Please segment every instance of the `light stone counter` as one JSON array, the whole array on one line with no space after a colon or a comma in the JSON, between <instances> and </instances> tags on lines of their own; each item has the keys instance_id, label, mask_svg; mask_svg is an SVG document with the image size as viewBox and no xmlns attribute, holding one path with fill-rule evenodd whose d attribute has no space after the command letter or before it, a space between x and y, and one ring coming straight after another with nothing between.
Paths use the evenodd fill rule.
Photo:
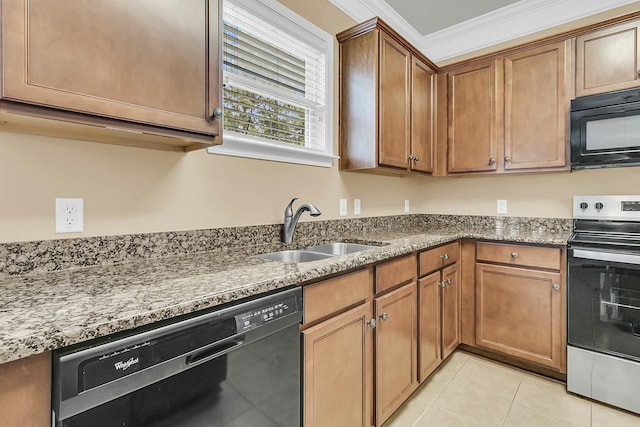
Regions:
<instances>
[{"instance_id":1,"label":"light stone counter","mask_svg":"<svg viewBox=\"0 0 640 427\"><path fill-rule=\"evenodd\" d=\"M352 234L344 233L340 240L378 244L376 248L352 254L307 263L287 264L255 258L251 255L280 249L276 244L248 246L244 248L221 249L191 254L130 261L111 265L103 265L48 272L36 272L16 275L0 274L0 363L6 362L174 317L281 288L291 286L463 238L483 239L547 245L566 245L570 232L565 229L551 232L511 229L490 229L474 228L466 224L435 228L410 227L394 231L362 231ZM316 243L329 240L317 238Z\"/></svg>"}]
</instances>

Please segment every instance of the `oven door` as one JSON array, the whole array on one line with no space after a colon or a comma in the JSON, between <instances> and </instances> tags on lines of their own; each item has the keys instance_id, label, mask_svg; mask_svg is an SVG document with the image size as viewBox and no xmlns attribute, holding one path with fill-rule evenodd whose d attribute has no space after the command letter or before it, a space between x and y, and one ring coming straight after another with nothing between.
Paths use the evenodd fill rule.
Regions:
<instances>
[{"instance_id":1,"label":"oven door","mask_svg":"<svg viewBox=\"0 0 640 427\"><path fill-rule=\"evenodd\" d=\"M578 247L571 247L568 252L568 343L572 346L633 360L640 361L640 253L630 253Z\"/></svg>"}]
</instances>

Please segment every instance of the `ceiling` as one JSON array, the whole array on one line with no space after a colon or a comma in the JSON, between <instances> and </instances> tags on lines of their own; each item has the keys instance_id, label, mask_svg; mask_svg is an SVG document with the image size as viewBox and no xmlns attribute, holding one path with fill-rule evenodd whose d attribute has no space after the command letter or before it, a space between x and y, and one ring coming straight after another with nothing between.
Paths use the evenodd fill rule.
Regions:
<instances>
[{"instance_id":1,"label":"ceiling","mask_svg":"<svg viewBox=\"0 0 640 427\"><path fill-rule=\"evenodd\" d=\"M357 22L361 22L376 16L381 18L436 64L478 50L483 49L521 37L536 33L574 21L625 6L640 8L640 1L634 0L445 0L329 0Z\"/></svg>"},{"instance_id":2,"label":"ceiling","mask_svg":"<svg viewBox=\"0 0 640 427\"><path fill-rule=\"evenodd\" d=\"M426 35L460 23L496 10L513 3L515 3L519 0L449 0L445 1L439 0L386 0L386 3L392 8L422 35Z\"/></svg>"}]
</instances>

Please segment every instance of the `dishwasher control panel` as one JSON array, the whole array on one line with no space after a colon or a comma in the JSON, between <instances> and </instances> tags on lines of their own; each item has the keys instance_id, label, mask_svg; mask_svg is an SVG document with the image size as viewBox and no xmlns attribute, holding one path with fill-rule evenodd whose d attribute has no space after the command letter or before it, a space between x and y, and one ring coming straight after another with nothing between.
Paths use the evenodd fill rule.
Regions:
<instances>
[{"instance_id":1,"label":"dishwasher control panel","mask_svg":"<svg viewBox=\"0 0 640 427\"><path fill-rule=\"evenodd\" d=\"M255 309L235 316L238 333L242 333L250 330L270 322L298 312L297 301L296 296L292 296L284 300L280 300L271 304L257 307Z\"/></svg>"}]
</instances>

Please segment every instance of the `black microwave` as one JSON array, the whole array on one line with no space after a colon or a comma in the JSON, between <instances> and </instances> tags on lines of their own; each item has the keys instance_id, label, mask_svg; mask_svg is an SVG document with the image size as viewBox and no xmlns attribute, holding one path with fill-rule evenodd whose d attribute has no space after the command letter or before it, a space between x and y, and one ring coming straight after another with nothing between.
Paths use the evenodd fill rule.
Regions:
<instances>
[{"instance_id":1,"label":"black microwave","mask_svg":"<svg viewBox=\"0 0 640 427\"><path fill-rule=\"evenodd\" d=\"M580 97L571 101L570 123L570 136L571 168L575 169L632 166L640 166L640 88L630 89L589 96Z\"/></svg>"}]
</instances>

